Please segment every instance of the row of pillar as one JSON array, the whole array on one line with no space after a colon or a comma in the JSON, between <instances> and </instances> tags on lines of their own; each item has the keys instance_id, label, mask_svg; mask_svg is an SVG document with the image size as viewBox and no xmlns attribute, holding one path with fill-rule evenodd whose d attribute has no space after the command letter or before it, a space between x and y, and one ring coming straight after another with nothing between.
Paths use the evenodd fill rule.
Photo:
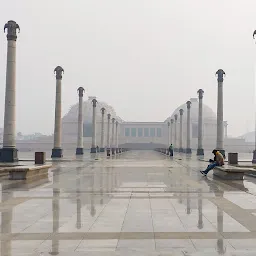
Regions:
<instances>
[{"instance_id":1,"label":"row of pillar","mask_svg":"<svg viewBox=\"0 0 256 256\"><path fill-rule=\"evenodd\" d=\"M190 154L192 153L191 144L191 105L192 105L191 101L186 101L187 111L187 133L186 148L183 147L183 118L184 110L182 109L179 110L179 113L174 115L174 119L171 119L168 123L168 145L174 144L174 151L187 153ZM216 149L223 153L225 156L224 145L224 125L225 127L225 136L227 136L227 123L223 121L223 77L225 76L225 72L220 68L216 73L218 85L217 113L217 131ZM198 117L198 132L197 155L199 156L204 156L203 139L203 98L204 92L202 88L197 91L199 100ZM177 134L178 126L177 128L178 121L178 117L180 122L179 131L179 141ZM173 137L174 137L174 141L172 141ZM174 136L173 135L174 130Z\"/></svg>"}]
</instances>

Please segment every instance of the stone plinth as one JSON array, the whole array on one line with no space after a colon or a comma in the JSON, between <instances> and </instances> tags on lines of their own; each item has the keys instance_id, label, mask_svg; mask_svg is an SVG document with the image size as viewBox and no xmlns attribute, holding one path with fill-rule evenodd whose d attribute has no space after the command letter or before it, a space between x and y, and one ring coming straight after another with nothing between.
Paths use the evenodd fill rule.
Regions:
<instances>
[{"instance_id":1,"label":"stone plinth","mask_svg":"<svg viewBox=\"0 0 256 256\"><path fill-rule=\"evenodd\" d=\"M243 180L244 178L244 174L247 172L251 171L255 171L254 169L250 168L243 168L231 166L223 166L221 167L219 166L214 168L213 173L216 176L222 179L229 180Z\"/></svg>"}]
</instances>

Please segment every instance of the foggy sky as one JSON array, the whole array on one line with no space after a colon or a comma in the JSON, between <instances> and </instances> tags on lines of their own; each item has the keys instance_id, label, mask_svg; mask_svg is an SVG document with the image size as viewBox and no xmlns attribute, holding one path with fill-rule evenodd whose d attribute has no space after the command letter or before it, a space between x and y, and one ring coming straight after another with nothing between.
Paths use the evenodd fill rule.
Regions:
<instances>
[{"instance_id":1,"label":"foggy sky","mask_svg":"<svg viewBox=\"0 0 256 256\"><path fill-rule=\"evenodd\" d=\"M217 97L217 84L215 73L220 67L227 73L224 82L224 119L228 121L228 132L235 136L254 129L256 46L252 39L253 32L256 27L256 0L143 0L27 0L1 0L0 15L0 27L13 18L20 26L21 30L17 40L17 130L25 133L40 132L49 134L53 133L54 119L55 77L52 70L59 64L66 70L63 76L63 115L69 110L70 106L78 101L76 89L80 86L84 87L90 96L95 96L113 106L120 117L127 121L164 121L177 107L193 97L197 97L196 91L201 87L205 91L204 102L216 112ZM0 128L3 124L7 40L3 30L0 36Z\"/></svg>"}]
</instances>

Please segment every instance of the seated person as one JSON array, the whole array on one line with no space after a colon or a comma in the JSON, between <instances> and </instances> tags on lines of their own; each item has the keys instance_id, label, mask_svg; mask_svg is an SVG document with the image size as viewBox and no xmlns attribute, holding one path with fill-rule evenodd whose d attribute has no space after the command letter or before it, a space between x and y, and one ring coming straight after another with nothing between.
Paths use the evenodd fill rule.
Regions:
<instances>
[{"instance_id":1,"label":"seated person","mask_svg":"<svg viewBox=\"0 0 256 256\"><path fill-rule=\"evenodd\" d=\"M209 161L210 163L206 169L205 171L199 171L205 176L206 176L210 170L214 169L217 166L223 166L224 164L224 159L223 155L217 150L215 148L212 152L214 155L214 160L210 159Z\"/></svg>"}]
</instances>

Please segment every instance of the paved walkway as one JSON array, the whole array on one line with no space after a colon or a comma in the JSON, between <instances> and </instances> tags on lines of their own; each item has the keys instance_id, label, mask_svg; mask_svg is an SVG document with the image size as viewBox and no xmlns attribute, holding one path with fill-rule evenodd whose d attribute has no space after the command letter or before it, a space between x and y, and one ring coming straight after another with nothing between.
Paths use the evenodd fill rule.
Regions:
<instances>
[{"instance_id":1,"label":"paved walkway","mask_svg":"<svg viewBox=\"0 0 256 256\"><path fill-rule=\"evenodd\" d=\"M202 177L198 170L204 167L206 163L184 157L178 157L172 160L156 152L146 151L131 151L123 154L115 159L103 159L81 162L67 162L56 164L56 169L49 174L49 179L22 185L20 183L14 188L2 189L0 209L1 213L1 256L28 256L63 255L67 256L94 255L188 255L230 255L237 256L256 255L256 179L248 178L242 182L238 181L231 182L216 180L210 175L206 177ZM6 181L0 181L2 188Z\"/></svg>"}]
</instances>

